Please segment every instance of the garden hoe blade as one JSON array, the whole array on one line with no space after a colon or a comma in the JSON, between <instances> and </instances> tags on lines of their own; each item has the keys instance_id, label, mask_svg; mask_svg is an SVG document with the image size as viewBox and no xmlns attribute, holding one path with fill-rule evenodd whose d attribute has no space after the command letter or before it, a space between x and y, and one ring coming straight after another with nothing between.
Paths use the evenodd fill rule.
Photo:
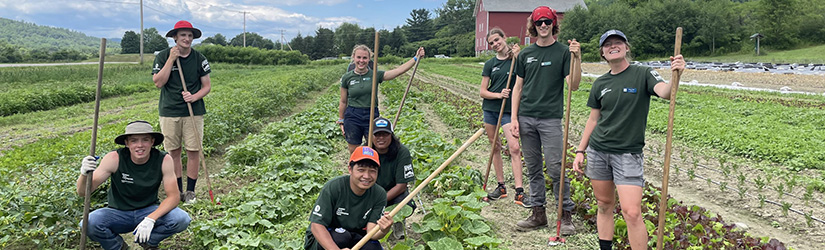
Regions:
<instances>
[{"instance_id":1,"label":"garden hoe blade","mask_svg":"<svg viewBox=\"0 0 825 250\"><path fill-rule=\"evenodd\" d=\"M560 231L561 219L557 220L557 231L556 229L557 234L558 235L549 237L548 244L550 246L556 246L564 244L566 241L566 239L562 238L560 234Z\"/></svg>"}]
</instances>

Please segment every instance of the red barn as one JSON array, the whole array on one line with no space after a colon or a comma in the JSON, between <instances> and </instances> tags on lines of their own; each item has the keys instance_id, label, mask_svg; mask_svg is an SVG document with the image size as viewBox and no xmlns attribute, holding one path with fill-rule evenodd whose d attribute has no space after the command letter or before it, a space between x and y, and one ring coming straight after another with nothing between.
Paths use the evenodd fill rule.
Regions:
<instances>
[{"instance_id":1,"label":"red barn","mask_svg":"<svg viewBox=\"0 0 825 250\"><path fill-rule=\"evenodd\" d=\"M474 15L476 21L475 42L475 50L476 54L490 49L486 41L486 36L489 30L494 27L498 27L502 29L508 37L519 37L521 44L528 44L536 39L526 35L525 25L529 16L536 7L541 6L547 6L556 10L559 15L561 21L565 12L571 10L577 5L586 6L583 0L477 0Z\"/></svg>"}]
</instances>

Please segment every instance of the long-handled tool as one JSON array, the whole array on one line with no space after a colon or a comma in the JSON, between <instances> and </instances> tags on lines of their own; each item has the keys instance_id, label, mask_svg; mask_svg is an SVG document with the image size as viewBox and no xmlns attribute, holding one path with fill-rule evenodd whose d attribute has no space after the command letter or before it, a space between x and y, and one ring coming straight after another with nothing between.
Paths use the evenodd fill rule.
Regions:
<instances>
[{"instance_id":1,"label":"long-handled tool","mask_svg":"<svg viewBox=\"0 0 825 250\"><path fill-rule=\"evenodd\" d=\"M413 71L405 91L403 95L397 112L392 123L393 126L397 127L397 122L399 118L403 107L405 103L405 100L409 91L415 75L417 70L418 65L421 59L424 59L422 58L416 60Z\"/></svg>"},{"instance_id":2,"label":"long-handled tool","mask_svg":"<svg viewBox=\"0 0 825 250\"><path fill-rule=\"evenodd\" d=\"M96 90L94 116L92 130L92 136L89 156L96 156L96 145L98 126L99 111L101 95L102 80L104 63L106 40L105 38L101 38L101 42L99 56L99 61L98 80ZM87 173L85 184L84 207L84 212L82 221L80 250L85 250L87 237L86 236L88 228L88 218L90 210L90 198L92 190L93 174L89 175Z\"/></svg>"},{"instance_id":3,"label":"long-handled tool","mask_svg":"<svg viewBox=\"0 0 825 250\"><path fill-rule=\"evenodd\" d=\"M212 188L208 170L205 159L203 149L203 143L201 135L195 123L194 115L191 102L186 102L190 116L192 126L195 133L197 137L199 142L198 147L199 151L199 155L198 155L201 167L204 171L206 177L209 195L212 203L214 204L215 200ZM179 58L177 58L176 61L182 85L183 91L188 92L184 76L182 63L181 65ZM221 205L221 203L219 202L216 204Z\"/></svg>"},{"instance_id":4,"label":"long-handled tool","mask_svg":"<svg viewBox=\"0 0 825 250\"><path fill-rule=\"evenodd\" d=\"M565 174L565 170L568 156L567 151L571 108L572 84L568 82L567 85L566 102L564 128L563 136L562 155L560 170L560 176L558 196L557 221L557 235L549 237L548 244L552 246L562 244L566 242L566 239L562 238L560 233L561 219L563 211L563 195ZM576 63L578 59L575 54L571 52L570 70L571 78L578 64Z\"/></svg>"},{"instance_id":5,"label":"long-handled tool","mask_svg":"<svg viewBox=\"0 0 825 250\"><path fill-rule=\"evenodd\" d=\"M403 201L399 202L399 204L406 204L427 185L439 174L456 158L470 145L483 134L484 130L483 127L476 132L455 152L438 168L416 187ZM377 233L380 227L376 225L351 249L353 250L357 250L361 248L371 237ZM400 205L395 208L386 216L393 217L405 206Z\"/></svg>"},{"instance_id":6,"label":"long-handled tool","mask_svg":"<svg viewBox=\"0 0 825 250\"><path fill-rule=\"evenodd\" d=\"M374 127L375 111L377 92L377 77L378 67L377 69L379 42L379 34L376 30L374 41L374 51L373 72L371 92L371 101L369 125L367 140L368 141L367 145L372 145L372 136Z\"/></svg>"},{"instance_id":7,"label":"long-handled tool","mask_svg":"<svg viewBox=\"0 0 825 250\"><path fill-rule=\"evenodd\" d=\"M483 185L483 189L486 193L486 187L489 179L489 175L498 139L499 130L501 126L501 120L503 116L506 102L509 97L503 97L502 100L501 106L494 134L494 139L492 143L491 152L487 164ZM512 54L512 50L510 51L511 63L507 81L505 84L505 89L510 89L513 87L510 86L511 80L516 58L516 55ZM518 143L516 142L507 142L510 143Z\"/></svg>"},{"instance_id":8,"label":"long-handled tool","mask_svg":"<svg viewBox=\"0 0 825 250\"><path fill-rule=\"evenodd\" d=\"M669 171L672 149L672 139L676 100L676 96L679 84L681 74L681 70L673 70L670 84L671 84L670 102L666 140L665 155L663 170L662 190L660 198L657 234L657 250L661 250L663 247L663 238L666 209L667 209L667 195L668 189ZM674 56L681 54L680 52L682 36L682 27L678 27L676 30L676 34L674 52Z\"/></svg>"}]
</instances>

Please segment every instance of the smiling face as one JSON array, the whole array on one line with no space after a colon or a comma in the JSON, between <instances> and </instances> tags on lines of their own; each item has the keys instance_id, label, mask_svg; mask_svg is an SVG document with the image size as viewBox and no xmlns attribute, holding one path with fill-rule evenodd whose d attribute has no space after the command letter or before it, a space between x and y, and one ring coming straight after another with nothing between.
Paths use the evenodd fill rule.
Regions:
<instances>
[{"instance_id":1,"label":"smiling face","mask_svg":"<svg viewBox=\"0 0 825 250\"><path fill-rule=\"evenodd\" d=\"M506 43L505 39L498 34L494 33L491 33L487 38L488 43L491 48L496 52L500 52L504 51L506 47Z\"/></svg>"},{"instance_id":2,"label":"smiling face","mask_svg":"<svg viewBox=\"0 0 825 250\"><path fill-rule=\"evenodd\" d=\"M193 40L194 40L194 36L192 31L188 29L181 29L176 32L176 33L174 37L175 39L176 45L185 49L190 48Z\"/></svg>"},{"instance_id":3,"label":"smiling face","mask_svg":"<svg viewBox=\"0 0 825 250\"><path fill-rule=\"evenodd\" d=\"M352 191L357 195L361 195L374 185L377 179L378 171L377 165L364 163L366 161L359 161L352 165L348 168L350 184Z\"/></svg>"},{"instance_id":4,"label":"smiling face","mask_svg":"<svg viewBox=\"0 0 825 250\"><path fill-rule=\"evenodd\" d=\"M369 60L370 60L369 56L369 51L361 49L356 49L353 54L352 57L356 66L357 71L361 72L365 71L368 66Z\"/></svg>"},{"instance_id":5,"label":"smiling face","mask_svg":"<svg viewBox=\"0 0 825 250\"><path fill-rule=\"evenodd\" d=\"M374 133L373 139L374 149L379 152L386 152L388 149L392 141L392 134L387 132L381 131L382 132L378 132Z\"/></svg>"},{"instance_id":6,"label":"smiling face","mask_svg":"<svg viewBox=\"0 0 825 250\"><path fill-rule=\"evenodd\" d=\"M537 21L534 22L535 27L539 38L544 38L548 37L552 35L553 27L553 20L548 18L542 18Z\"/></svg>"},{"instance_id":7,"label":"smiling face","mask_svg":"<svg viewBox=\"0 0 825 250\"><path fill-rule=\"evenodd\" d=\"M132 161L138 164L141 164L147 162L150 156L151 149L154 143L154 139L151 135L147 134L140 134L136 135L130 135L126 138L125 142L125 146L130 150Z\"/></svg>"},{"instance_id":8,"label":"smiling face","mask_svg":"<svg viewBox=\"0 0 825 250\"><path fill-rule=\"evenodd\" d=\"M600 50L601 55L606 61L610 62L618 60L624 60L626 57L630 49L626 42L619 36L612 36L607 38L603 44Z\"/></svg>"}]
</instances>

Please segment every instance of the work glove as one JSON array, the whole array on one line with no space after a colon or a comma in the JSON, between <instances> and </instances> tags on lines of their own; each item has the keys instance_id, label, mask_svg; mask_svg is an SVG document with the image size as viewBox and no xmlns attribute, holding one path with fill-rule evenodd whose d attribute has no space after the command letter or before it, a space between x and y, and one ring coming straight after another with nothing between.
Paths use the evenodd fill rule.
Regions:
<instances>
[{"instance_id":1,"label":"work glove","mask_svg":"<svg viewBox=\"0 0 825 250\"><path fill-rule=\"evenodd\" d=\"M81 165L80 171L82 175L87 175L95 170L97 166L96 158L93 156L87 156L83 158Z\"/></svg>"},{"instance_id":2,"label":"work glove","mask_svg":"<svg viewBox=\"0 0 825 250\"><path fill-rule=\"evenodd\" d=\"M154 226L155 220L148 217L145 217L143 221L137 226L133 233L135 236L135 241L139 243L145 243L149 240L152 230Z\"/></svg>"}]
</instances>

